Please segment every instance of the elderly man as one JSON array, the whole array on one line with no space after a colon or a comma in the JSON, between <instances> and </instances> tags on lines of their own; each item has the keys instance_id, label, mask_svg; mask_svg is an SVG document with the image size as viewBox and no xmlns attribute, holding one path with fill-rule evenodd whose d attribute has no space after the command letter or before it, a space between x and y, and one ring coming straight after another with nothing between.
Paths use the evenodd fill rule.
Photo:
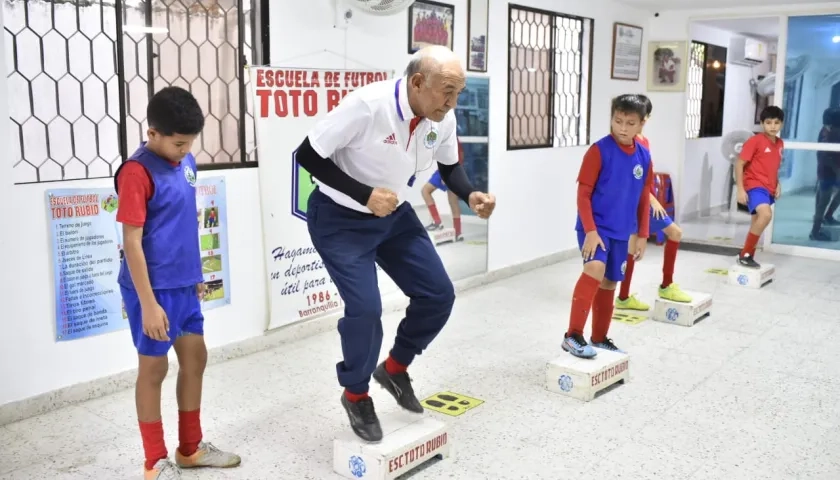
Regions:
<instances>
[{"instance_id":1,"label":"elderly man","mask_svg":"<svg viewBox=\"0 0 840 480\"><path fill-rule=\"evenodd\" d=\"M371 375L404 409L421 414L424 409L414 393L406 367L434 340L449 318L455 298L453 286L427 232L405 196L417 172L431 168L435 161L447 187L470 205L479 217L488 218L496 205L494 196L474 190L459 162L454 108L465 85L465 74L458 58L445 47L428 47L414 54L402 78L373 83L351 93L313 128L294 154L297 161L315 178L318 188L310 195L307 218L311 239L345 303L344 317L338 321L344 360L336 365L339 383L345 389L341 399L354 432L365 441L380 441L383 433L368 391ZM383 334L381 322L382 308L375 263L390 276L410 300L387 360L377 366Z\"/></svg>"}]
</instances>

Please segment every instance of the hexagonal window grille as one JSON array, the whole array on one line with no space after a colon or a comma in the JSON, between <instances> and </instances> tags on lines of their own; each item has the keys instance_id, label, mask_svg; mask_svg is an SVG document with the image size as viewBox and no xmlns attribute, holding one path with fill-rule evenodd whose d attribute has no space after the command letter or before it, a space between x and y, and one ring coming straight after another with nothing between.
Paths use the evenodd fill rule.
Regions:
<instances>
[{"instance_id":1,"label":"hexagonal window grille","mask_svg":"<svg viewBox=\"0 0 840 480\"><path fill-rule=\"evenodd\" d=\"M147 126L145 111L150 95L169 84L194 89L210 126L202 137L195 157L207 163L256 162L257 158L248 76L243 74L240 57L252 58L251 36L259 19L252 12L251 0L240 6L238 0L150 0L143 2L88 0L54 2L47 0L9 0L3 1L12 146L15 184L107 177L113 174L121 161L144 139ZM123 26L163 26L169 30L167 34L146 34L135 30L117 31L117 14ZM245 44L239 45L239 15L244 15Z\"/></svg>"},{"instance_id":2,"label":"hexagonal window grille","mask_svg":"<svg viewBox=\"0 0 840 480\"><path fill-rule=\"evenodd\" d=\"M557 147L585 145L589 143L589 98L591 66L592 24L591 19L520 7L511 6L509 10L509 27L510 31L509 60L508 149L543 147Z\"/></svg>"}]
</instances>

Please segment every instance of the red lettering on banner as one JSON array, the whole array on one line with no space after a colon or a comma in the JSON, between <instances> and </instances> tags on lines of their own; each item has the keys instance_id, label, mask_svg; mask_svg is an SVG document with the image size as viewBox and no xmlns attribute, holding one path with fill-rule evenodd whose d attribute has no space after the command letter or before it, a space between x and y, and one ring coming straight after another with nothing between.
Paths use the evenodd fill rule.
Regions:
<instances>
[{"instance_id":1,"label":"red lettering on banner","mask_svg":"<svg viewBox=\"0 0 840 480\"><path fill-rule=\"evenodd\" d=\"M265 118L270 116L279 117L314 117L333 110L338 106L344 97L355 89L378 81L387 80L388 74L383 72L303 70L258 68L255 74L255 92L257 99L258 117ZM320 111L326 108L326 112Z\"/></svg>"},{"instance_id":2,"label":"red lettering on banner","mask_svg":"<svg viewBox=\"0 0 840 480\"><path fill-rule=\"evenodd\" d=\"M258 88L288 88L301 89L320 88L319 71L295 70L280 70L258 69L256 83Z\"/></svg>"},{"instance_id":3,"label":"red lettering on banner","mask_svg":"<svg viewBox=\"0 0 840 480\"><path fill-rule=\"evenodd\" d=\"M299 117L303 116L312 117L318 115L318 96L314 90L298 90L293 90L257 90L256 93L260 101L260 110L259 115L264 118L269 116L270 100L273 99L274 107L274 116L281 117Z\"/></svg>"},{"instance_id":4,"label":"red lettering on banner","mask_svg":"<svg viewBox=\"0 0 840 480\"><path fill-rule=\"evenodd\" d=\"M337 107L340 102L351 90L327 90L327 110L328 112L332 110Z\"/></svg>"}]
</instances>

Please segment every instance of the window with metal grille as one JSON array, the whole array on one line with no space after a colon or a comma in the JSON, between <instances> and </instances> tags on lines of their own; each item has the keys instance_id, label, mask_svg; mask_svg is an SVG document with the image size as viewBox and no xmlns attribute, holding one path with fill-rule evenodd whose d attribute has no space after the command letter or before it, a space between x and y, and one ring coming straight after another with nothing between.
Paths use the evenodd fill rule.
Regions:
<instances>
[{"instance_id":1,"label":"window with metal grille","mask_svg":"<svg viewBox=\"0 0 840 480\"><path fill-rule=\"evenodd\" d=\"M687 139L711 137L720 137L723 132L723 120L725 93L727 48L708 44L702 42L692 41L690 45L687 78L687 108L685 129Z\"/></svg>"},{"instance_id":2,"label":"window with metal grille","mask_svg":"<svg viewBox=\"0 0 840 480\"><path fill-rule=\"evenodd\" d=\"M259 62L264 23L259 13L260 0L5 0L3 6L12 155L14 184L20 184L110 177L144 138L148 125L144 116L149 97L165 86L176 85L193 91L206 115L205 129L194 145L193 152L201 169L231 168L256 165L256 152L246 63Z\"/></svg>"},{"instance_id":3,"label":"window with metal grille","mask_svg":"<svg viewBox=\"0 0 840 480\"><path fill-rule=\"evenodd\" d=\"M509 76L508 135L507 150L530 148L577 146L589 144L589 126L593 30L593 20L515 5L509 5Z\"/></svg>"}]
</instances>

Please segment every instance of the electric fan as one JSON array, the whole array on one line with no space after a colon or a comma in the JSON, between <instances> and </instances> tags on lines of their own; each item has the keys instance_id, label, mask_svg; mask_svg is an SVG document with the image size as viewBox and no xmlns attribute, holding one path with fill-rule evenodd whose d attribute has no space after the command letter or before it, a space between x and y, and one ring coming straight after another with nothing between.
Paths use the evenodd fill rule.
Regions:
<instances>
[{"instance_id":1,"label":"electric fan","mask_svg":"<svg viewBox=\"0 0 840 480\"><path fill-rule=\"evenodd\" d=\"M745 142L755 134L745 130L738 130L729 133L724 136L721 142L721 153L730 163L729 174L730 172L729 196L730 200L727 219L726 223L732 223L732 214L740 208L737 199L737 189L735 183L735 166Z\"/></svg>"},{"instance_id":2,"label":"electric fan","mask_svg":"<svg viewBox=\"0 0 840 480\"><path fill-rule=\"evenodd\" d=\"M811 62L811 58L808 54L803 54L788 60L788 63L785 68L785 84L790 83L794 81L804 74ZM765 97L775 94L776 73L770 73L755 85L755 90L758 95Z\"/></svg>"},{"instance_id":3,"label":"electric fan","mask_svg":"<svg viewBox=\"0 0 840 480\"><path fill-rule=\"evenodd\" d=\"M405 10L413 4L416 0L344 0L342 1L366 13L384 16L393 15L401 12Z\"/></svg>"}]
</instances>

